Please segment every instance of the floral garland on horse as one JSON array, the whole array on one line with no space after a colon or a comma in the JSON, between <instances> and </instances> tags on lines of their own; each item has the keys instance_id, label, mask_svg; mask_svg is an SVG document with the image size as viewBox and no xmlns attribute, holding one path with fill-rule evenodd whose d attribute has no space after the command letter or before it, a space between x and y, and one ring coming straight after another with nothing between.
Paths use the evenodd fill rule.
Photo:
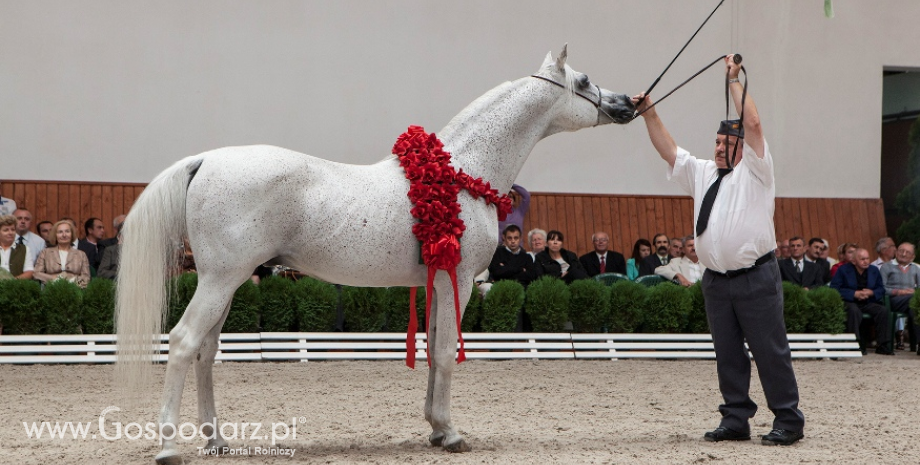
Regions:
<instances>
[{"instance_id":1,"label":"floral garland on horse","mask_svg":"<svg viewBox=\"0 0 920 465\"><path fill-rule=\"evenodd\" d=\"M459 239L463 236L465 225L459 215L461 208L457 200L459 192L465 188L474 199L483 198L487 205L496 205L499 221L504 220L513 208L509 195L501 195L481 178L474 178L450 165L451 154L443 150L443 144L434 133L426 133L423 127L412 125L398 138L392 149L392 154L396 155L410 183L408 195L414 206L411 210L412 216L419 220L411 229L421 244L422 261L428 266L426 293L426 326L429 321L434 277L438 269L447 270L453 287L459 345L458 364L466 359L462 335L456 269L461 260ZM417 289L413 287L410 292L410 318L407 339L407 366L414 369L415 353L415 334L418 328L415 304L415 297ZM427 362L430 367L430 350Z\"/></svg>"}]
</instances>

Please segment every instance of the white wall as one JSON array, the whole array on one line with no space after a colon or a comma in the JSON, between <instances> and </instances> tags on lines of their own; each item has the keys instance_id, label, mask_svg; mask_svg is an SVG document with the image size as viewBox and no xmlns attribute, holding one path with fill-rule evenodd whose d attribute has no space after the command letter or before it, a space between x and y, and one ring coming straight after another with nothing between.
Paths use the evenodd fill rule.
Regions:
<instances>
[{"instance_id":1,"label":"white wall","mask_svg":"<svg viewBox=\"0 0 920 465\"><path fill-rule=\"evenodd\" d=\"M569 63L607 89L634 94L646 89L717 2L713 0L636 0L564 2L541 0L434 2L422 0L271 1L19 1L1 0L0 17L0 179L146 182L178 158L221 146L267 143L349 163L372 163L386 155L396 137L412 123L437 131L469 102L499 83L535 72L545 53L569 42ZM878 197L883 66L920 68L918 0L834 0L836 19L825 19L822 0L728 0L663 79L655 93L662 94L717 56L732 51L742 52L776 163L778 196ZM677 188L664 180L664 165L653 152L640 121L624 127L610 126L554 136L539 144L517 181L535 191L652 194L681 194ZM700 156L710 156L714 131L724 111L722 74L712 69L663 103L659 110L678 142Z\"/></svg>"}]
</instances>

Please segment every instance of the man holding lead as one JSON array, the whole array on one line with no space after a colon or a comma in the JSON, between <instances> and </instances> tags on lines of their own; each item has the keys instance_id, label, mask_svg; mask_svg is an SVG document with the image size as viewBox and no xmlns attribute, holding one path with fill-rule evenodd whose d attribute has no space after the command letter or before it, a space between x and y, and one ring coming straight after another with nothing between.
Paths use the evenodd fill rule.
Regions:
<instances>
[{"instance_id":1,"label":"man holding lead","mask_svg":"<svg viewBox=\"0 0 920 465\"><path fill-rule=\"evenodd\" d=\"M783 295L779 268L773 252L776 245L774 222L775 192L773 160L764 137L754 100L747 94L742 100L743 88L738 81L740 67L729 54L725 59L729 90L741 119L722 121L716 134L714 160L698 160L676 144L654 108L642 113L652 144L669 166L668 178L679 185L694 199L696 250L700 261L706 268L702 280L707 316L715 348L719 386L724 402L719 408L722 418L719 427L703 435L706 441L750 440L750 421L758 407L749 396L751 370L750 360L744 346L746 340L755 359L769 409L774 413L773 431L760 437L763 445L791 445L803 438L804 416L798 408L799 396L783 315ZM643 94L632 98L640 112L654 104Z\"/></svg>"}]
</instances>

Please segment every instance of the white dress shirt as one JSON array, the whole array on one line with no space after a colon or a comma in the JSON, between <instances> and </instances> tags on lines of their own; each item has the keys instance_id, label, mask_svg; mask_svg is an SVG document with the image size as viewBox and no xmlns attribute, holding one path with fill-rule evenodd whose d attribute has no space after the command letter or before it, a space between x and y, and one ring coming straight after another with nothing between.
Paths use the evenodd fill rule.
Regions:
<instances>
[{"instance_id":1,"label":"white dress shirt","mask_svg":"<svg viewBox=\"0 0 920 465\"><path fill-rule=\"evenodd\" d=\"M19 246L14 242L10 248L4 250L1 246L0 249L0 268L10 272L10 260L12 251ZM26 250L26 256L23 267L23 273L33 271L34 267L34 260L30 261L29 258L31 252L29 246L25 244Z\"/></svg>"},{"instance_id":2,"label":"white dress shirt","mask_svg":"<svg viewBox=\"0 0 920 465\"><path fill-rule=\"evenodd\" d=\"M746 143L743 148L743 159L735 166L734 170L723 178L712 209L708 226L702 235L696 238L695 244L700 262L705 266L719 272L751 267L758 258L774 250L776 245L773 217L775 206L775 191L773 161L766 140L764 140L764 158L760 159ZM673 168L669 167L667 175L669 180L678 184L694 199L694 224L698 218L703 196L719 175L715 160L700 160L679 147Z\"/></svg>"},{"instance_id":3,"label":"white dress shirt","mask_svg":"<svg viewBox=\"0 0 920 465\"><path fill-rule=\"evenodd\" d=\"M40 236L29 231L23 237L26 245L28 246L29 254L27 256L27 260L34 264L39 254L46 246L44 239ZM14 243L18 243L20 237L17 233Z\"/></svg>"}]
</instances>

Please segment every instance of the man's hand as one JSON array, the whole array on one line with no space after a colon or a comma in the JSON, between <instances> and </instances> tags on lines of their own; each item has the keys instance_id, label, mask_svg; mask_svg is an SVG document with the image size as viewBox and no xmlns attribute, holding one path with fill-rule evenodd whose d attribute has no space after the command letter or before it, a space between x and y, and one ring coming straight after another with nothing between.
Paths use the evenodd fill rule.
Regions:
<instances>
[{"instance_id":1,"label":"man's hand","mask_svg":"<svg viewBox=\"0 0 920 465\"><path fill-rule=\"evenodd\" d=\"M681 274L677 274L675 277L679 282L680 285L684 287L691 287L693 284Z\"/></svg>"},{"instance_id":2,"label":"man's hand","mask_svg":"<svg viewBox=\"0 0 920 465\"><path fill-rule=\"evenodd\" d=\"M854 292L854 298L857 300L866 300L871 296L873 295L873 291L870 289L861 289L863 290L858 290Z\"/></svg>"},{"instance_id":3,"label":"man's hand","mask_svg":"<svg viewBox=\"0 0 920 465\"><path fill-rule=\"evenodd\" d=\"M638 112L642 112L654 104L650 98L644 94L646 93L641 93L631 98L631 100ZM647 112L642 113L642 117L645 118L649 116L657 116L655 108L653 108Z\"/></svg>"},{"instance_id":4,"label":"man's hand","mask_svg":"<svg viewBox=\"0 0 920 465\"><path fill-rule=\"evenodd\" d=\"M725 57L724 60L726 66L726 70L730 79L737 79L739 75L740 71L740 64L735 64L733 60L734 54L730 54Z\"/></svg>"}]
</instances>

